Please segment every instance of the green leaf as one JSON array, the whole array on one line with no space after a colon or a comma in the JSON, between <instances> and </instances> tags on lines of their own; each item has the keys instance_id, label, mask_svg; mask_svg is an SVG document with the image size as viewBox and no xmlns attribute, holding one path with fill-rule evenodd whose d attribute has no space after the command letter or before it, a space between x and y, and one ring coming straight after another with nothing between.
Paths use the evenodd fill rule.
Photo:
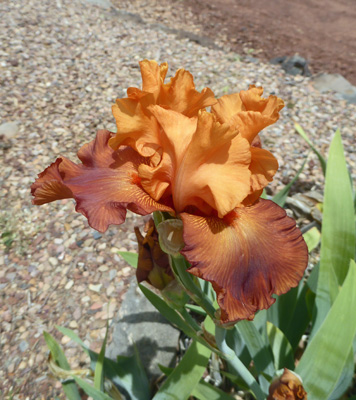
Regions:
<instances>
[{"instance_id":1,"label":"green leaf","mask_svg":"<svg viewBox=\"0 0 356 400\"><path fill-rule=\"evenodd\" d=\"M267 314L265 310L261 310L255 317L254 321L240 321L236 326L236 328L245 343L253 361L257 371L260 375L259 380L260 385L263 391L267 394L270 383L266 377L262 375L262 372L272 377L275 373L272 350L268 341L267 328Z\"/></svg>"},{"instance_id":2,"label":"green leaf","mask_svg":"<svg viewBox=\"0 0 356 400\"><path fill-rule=\"evenodd\" d=\"M158 366L161 371L164 375L169 376L174 370L174 368L167 367L162 365L158 363Z\"/></svg>"},{"instance_id":3,"label":"green leaf","mask_svg":"<svg viewBox=\"0 0 356 400\"><path fill-rule=\"evenodd\" d=\"M355 258L355 219L353 205L353 195L340 134L337 130L330 147L328 162L328 168L326 176L323 211L322 242L321 259L321 263L330 263L334 270L339 286L343 283L348 271L349 260Z\"/></svg>"},{"instance_id":4,"label":"green leaf","mask_svg":"<svg viewBox=\"0 0 356 400\"><path fill-rule=\"evenodd\" d=\"M309 289L316 295L319 276L320 262L318 262L313 268L307 280L306 284Z\"/></svg>"},{"instance_id":5,"label":"green leaf","mask_svg":"<svg viewBox=\"0 0 356 400\"><path fill-rule=\"evenodd\" d=\"M169 307L166 302L146 287L140 284L139 286L143 293L146 297L157 310L171 323L187 335L214 351L217 352L217 349L215 349L210 345L200 336L198 336L197 331L193 328L191 324L181 317L176 311Z\"/></svg>"},{"instance_id":6,"label":"green leaf","mask_svg":"<svg viewBox=\"0 0 356 400\"><path fill-rule=\"evenodd\" d=\"M192 304L185 304L185 307L190 310L196 313L205 317L207 315L205 311L199 306Z\"/></svg>"},{"instance_id":7,"label":"green leaf","mask_svg":"<svg viewBox=\"0 0 356 400\"><path fill-rule=\"evenodd\" d=\"M194 302L198 305L202 307L212 319L214 319L215 313L215 309L212 304L211 297L207 295L203 292L199 283L187 270L190 266L187 260L181 255L177 257L170 257L172 269L176 277L182 284L185 288Z\"/></svg>"},{"instance_id":8,"label":"green leaf","mask_svg":"<svg viewBox=\"0 0 356 400\"><path fill-rule=\"evenodd\" d=\"M284 207L287 197L292 186L296 181L303 170L307 161L308 157L307 155L301 167L298 171L294 178L280 191L272 198L272 201L279 205L280 207Z\"/></svg>"},{"instance_id":9,"label":"green leaf","mask_svg":"<svg viewBox=\"0 0 356 400\"><path fill-rule=\"evenodd\" d=\"M267 310L268 320L281 330L288 340L294 350L297 347L301 337L304 333L311 319L311 317L308 312L306 297L309 288L302 280L297 287L292 289L288 292L280 296L276 296L276 302ZM315 267L311 274L311 275L315 276ZM310 276L308 280L309 283Z\"/></svg>"},{"instance_id":10,"label":"green leaf","mask_svg":"<svg viewBox=\"0 0 356 400\"><path fill-rule=\"evenodd\" d=\"M178 400L187 400L199 382L206 369L211 354L211 350L195 341L193 341L191 345L176 368L174 370L168 377L154 397L153 400Z\"/></svg>"},{"instance_id":11,"label":"green leaf","mask_svg":"<svg viewBox=\"0 0 356 400\"><path fill-rule=\"evenodd\" d=\"M348 357L344 368L341 376L338 383L330 396L329 400L338 400L342 398L342 396L347 390L351 385L353 380L354 374L354 359L353 350L351 350Z\"/></svg>"},{"instance_id":12,"label":"green leaf","mask_svg":"<svg viewBox=\"0 0 356 400\"><path fill-rule=\"evenodd\" d=\"M200 400L232 400L235 398L219 389L201 380L195 388L192 393L193 396Z\"/></svg>"},{"instance_id":13,"label":"green leaf","mask_svg":"<svg viewBox=\"0 0 356 400\"><path fill-rule=\"evenodd\" d=\"M319 243L321 238L321 234L317 227L313 227L303 234L303 237L308 247L308 249L309 253L317 247Z\"/></svg>"},{"instance_id":14,"label":"green leaf","mask_svg":"<svg viewBox=\"0 0 356 400\"><path fill-rule=\"evenodd\" d=\"M138 254L133 252L121 251L116 252L131 266L135 268L137 268L138 260Z\"/></svg>"},{"instance_id":15,"label":"green leaf","mask_svg":"<svg viewBox=\"0 0 356 400\"><path fill-rule=\"evenodd\" d=\"M308 144L312 150L316 155L318 158L320 162L321 167L324 175L325 177L326 169L326 162L322 155L319 152L314 146L311 141L302 128L299 124L295 123L295 128L296 130L300 135Z\"/></svg>"},{"instance_id":16,"label":"green leaf","mask_svg":"<svg viewBox=\"0 0 356 400\"><path fill-rule=\"evenodd\" d=\"M88 348L75 332L68 328L55 325L56 329L62 333L64 335L68 337L75 342L81 346L85 352L89 355Z\"/></svg>"},{"instance_id":17,"label":"green leaf","mask_svg":"<svg viewBox=\"0 0 356 400\"><path fill-rule=\"evenodd\" d=\"M263 338L258 330L255 326L253 321L242 320L238 322L235 326L236 331L240 334L247 347L256 367L256 368L259 373L264 372L271 376L273 376L275 372L273 361L272 351L270 345L263 340Z\"/></svg>"},{"instance_id":18,"label":"green leaf","mask_svg":"<svg viewBox=\"0 0 356 400\"><path fill-rule=\"evenodd\" d=\"M108 331L108 322L107 320L106 327L106 331L105 336L96 364L95 368L94 381L94 387L100 391L104 391L104 362L106 345L107 341Z\"/></svg>"},{"instance_id":19,"label":"green leaf","mask_svg":"<svg viewBox=\"0 0 356 400\"><path fill-rule=\"evenodd\" d=\"M284 326L282 330L294 350L297 348L301 338L305 331L312 318L312 314L308 312L308 306L307 299L314 300L315 295L311 292L309 288L305 283L301 281L299 285L297 300L293 312L291 310L292 317L289 322L288 326ZM308 298L309 292L310 294Z\"/></svg>"},{"instance_id":20,"label":"green leaf","mask_svg":"<svg viewBox=\"0 0 356 400\"><path fill-rule=\"evenodd\" d=\"M76 382L84 391L87 395L92 397L95 400L112 400L112 398L106 394L92 386L86 381L74 375L73 374L73 378Z\"/></svg>"},{"instance_id":21,"label":"green leaf","mask_svg":"<svg viewBox=\"0 0 356 400\"><path fill-rule=\"evenodd\" d=\"M229 379L238 389L241 389L246 391L251 392L250 388L249 387L246 383L239 375L235 375L229 372L224 371L220 371L222 375Z\"/></svg>"},{"instance_id":22,"label":"green leaf","mask_svg":"<svg viewBox=\"0 0 356 400\"><path fill-rule=\"evenodd\" d=\"M47 332L43 332L44 338L50 350L52 356L54 360L58 365L61 368L65 370L70 370L70 366L68 362L62 349L55 339ZM81 397L79 393L78 389L76 385L73 381L65 381L67 382L62 382L62 386L64 391L66 395L69 400L81 400Z\"/></svg>"},{"instance_id":23,"label":"green leaf","mask_svg":"<svg viewBox=\"0 0 356 400\"><path fill-rule=\"evenodd\" d=\"M260 197L263 199L268 199L268 197L265 189L264 188Z\"/></svg>"},{"instance_id":24,"label":"green leaf","mask_svg":"<svg viewBox=\"0 0 356 400\"><path fill-rule=\"evenodd\" d=\"M294 363L293 350L288 340L283 333L283 332L270 322L267 322L267 330L269 342L273 352L275 369L277 370L281 369L285 367L291 370L294 370Z\"/></svg>"},{"instance_id":25,"label":"green leaf","mask_svg":"<svg viewBox=\"0 0 356 400\"><path fill-rule=\"evenodd\" d=\"M113 364L107 362L108 359L105 358L104 370L105 376L114 382L117 379L118 384L123 386L130 394L132 400L147 400L151 399L150 388L150 384L141 361L136 344L133 345L134 353L132 356L118 356L116 362Z\"/></svg>"},{"instance_id":26,"label":"green leaf","mask_svg":"<svg viewBox=\"0 0 356 400\"><path fill-rule=\"evenodd\" d=\"M139 284L141 290L145 296L151 303L166 319L185 333L189 336L195 335L195 332L181 317L177 312L167 305L167 303L149 289L143 285Z\"/></svg>"},{"instance_id":27,"label":"green leaf","mask_svg":"<svg viewBox=\"0 0 356 400\"><path fill-rule=\"evenodd\" d=\"M284 332L286 331L293 318L293 315L296 307L298 295L298 288L293 288L284 294L279 296L275 295L276 299L275 303L267 310L268 320Z\"/></svg>"},{"instance_id":28,"label":"green leaf","mask_svg":"<svg viewBox=\"0 0 356 400\"><path fill-rule=\"evenodd\" d=\"M130 357L118 356L117 362L105 357L104 360L104 375L118 386L126 390L130 395L132 400L150 400L150 392L149 383L138 354L136 346L134 346L134 355ZM71 330L67 328L57 326L58 331L71 338L74 342L78 343L89 356L92 362L92 369L95 370L99 355L99 354L89 349L79 337Z\"/></svg>"},{"instance_id":29,"label":"green leaf","mask_svg":"<svg viewBox=\"0 0 356 400\"><path fill-rule=\"evenodd\" d=\"M356 305L356 266L355 262L351 260L348 274L343 285L330 310L319 329L308 345L295 371L302 377L304 386L311 400L323 400L328 399L338 383L343 372L352 347L354 337L356 333L356 317L355 313Z\"/></svg>"},{"instance_id":30,"label":"green leaf","mask_svg":"<svg viewBox=\"0 0 356 400\"><path fill-rule=\"evenodd\" d=\"M320 265L316 299L316 319L313 327L312 336L317 331L329 310L332 303L338 292L338 287L341 286L348 272L349 260L354 258L355 254L355 227L352 191L344 154L340 133L337 131L331 143L326 174L324 200L321 244Z\"/></svg>"}]
</instances>

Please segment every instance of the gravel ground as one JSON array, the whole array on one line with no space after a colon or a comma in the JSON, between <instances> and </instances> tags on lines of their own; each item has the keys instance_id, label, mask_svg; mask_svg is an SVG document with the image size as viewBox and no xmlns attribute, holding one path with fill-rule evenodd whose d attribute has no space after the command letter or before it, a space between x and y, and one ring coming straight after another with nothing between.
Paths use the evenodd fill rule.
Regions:
<instances>
[{"instance_id":1,"label":"gravel ground","mask_svg":"<svg viewBox=\"0 0 356 400\"><path fill-rule=\"evenodd\" d=\"M130 213L126 225L110 228L103 236L89 228L85 218L75 213L72 201L64 201L40 207L32 206L29 188L36 176L61 153L75 161L75 154L80 145L94 138L96 130L101 128L116 129L110 107L117 97L123 97L128 86L140 86L138 61L145 58L168 61L171 75L180 66L194 73L197 88L210 87L217 96L246 88L252 83L264 86L266 94L274 93L283 98L287 104L278 123L263 132L264 146L272 151L280 161L280 170L269 190L274 193L294 176L307 154L307 147L294 131L293 124L299 121L325 155L334 130L340 126L354 179L356 172L356 156L353 152L355 141L356 107L315 91L307 78L286 76L280 69L270 65L242 62L237 54L200 45L186 38L179 39L151 21L146 22L145 8L140 9L140 1L135 2L135 10L125 2L116 3L124 10L107 9L74 0L29 0L16 2L0 2L0 11L4 17L0 19L0 96L1 100L0 123L16 122L18 126L11 138L4 136L0 137L1 231L6 234L0 245L0 282L1 298L0 305L2 366L0 372L2 396L13 394L15 399L35 399L64 398L59 385L47 377L46 346L41 334L45 330L59 337L73 368L86 360L74 344L56 333L55 324L75 329L90 347L97 351L104 336L105 321L116 313L132 271L116 254L117 250L132 250L136 248L132 226L143 223ZM321 191L323 185L321 171L315 157L311 156L306 171L300 175L299 190L315 189ZM170 10L177 27L187 29L186 21L180 21L174 8ZM125 16L125 6L129 12L141 13L142 20ZM158 4L151 1L153 10ZM155 21L160 21L160 10Z\"/></svg>"}]
</instances>

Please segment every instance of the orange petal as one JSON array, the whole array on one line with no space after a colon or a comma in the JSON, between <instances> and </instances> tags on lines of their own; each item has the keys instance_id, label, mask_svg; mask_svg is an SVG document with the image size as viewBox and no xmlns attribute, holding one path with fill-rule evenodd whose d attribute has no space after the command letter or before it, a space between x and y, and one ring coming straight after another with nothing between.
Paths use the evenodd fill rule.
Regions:
<instances>
[{"instance_id":1,"label":"orange petal","mask_svg":"<svg viewBox=\"0 0 356 400\"><path fill-rule=\"evenodd\" d=\"M242 136L247 139L252 144L255 138L263 129L277 121L272 119L268 116L266 116L259 112L253 111L244 111L246 112L241 112L232 117L228 124L234 127L237 127Z\"/></svg>"},{"instance_id":2,"label":"orange petal","mask_svg":"<svg viewBox=\"0 0 356 400\"><path fill-rule=\"evenodd\" d=\"M250 166L251 176L251 187L252 191L258 191L262 189L268 185L268 183L272 181L275 174L278 169L278 162L274 156L268 151L264 149L256 147L251 147L251 162Z\"/></svg>"},{"instance_id":3,"label":"orange petal","mask_svg":"<svg viewBox=\"0 0 356 400\"><path fill-rule=\"evenodd\" d=\"M78 156L83 164L78 165L63 157L59 159L40 175L38 179L32 186L32 193L35 197L34 204L41 204L63 198L74 197L77 203L76 210L88 218L89 225L95 229L102 232L111 224L119 224L124 223L127 209L142 215L149 214L155 210L174 211L170 208L155 202L141 187L138 176L138 166L147 161L128 146L115 152L108 145L108 141L111 135L107 130L98 131L96 139L80 149Z\"/></svg>"},{"instance_id":4,"label":"orange petal","mask_svg":"<svg viewBox=\"0 0 356 400\"><path fill-rule=\"evenodd\" d=\"M117 126L117 133L114 137L110 139L109 144L115 150L123 145L128 145L145 157L149 157L154 155L159 147L159 128L155 119L146 112L144 110L140 103L132 99L124 98L126 99L118 99L115 105L113 105L112 110Z\"/></svg>"},{"instance_id":5,"label":"orange petal","mask_svg":"<svg viewBox=\"0 0 356 400\"><path fill-rule=\"evenodd\" d=\"M249 167L251 156L249 143L226 124L223 125L217 122L213 114L204 111L199 114L197 123L196 118L188 118L181 114L158 106L154 106L149 109L157 119L162 128L161 133L161 140L163 152L161 163L155 168L145 165L140 166L139 173L143 187L155 200L159 199L170 185L176 212L182 212L187 206L194 206L205 211L213 209L218 211L219 216L225 215L237 206L250 193L250 178L251 174Z\"/></svg>"},{"instance_id":6,"label":"orange petal","mask_svg":"<svg viewBox=\"0 0 356 400\"><path fill-rule=\"evenodd\" d=\"M140 66L142 79L142 91L147 92L153 93L155 98L157 98L164 82L164 80L168 70L168 64L163 62L160 66L156 61L144 60L140 62Z\"/></svg>"},{"instance_id":7,"label":"orange petal","mask_svg":"<svg viewBox=\"0 0 356 400\"><path fill-rule=\"evenodd\" d=\"M254 138L261 130L274 123L279 119L279 111L283 108L284 104L282 100L276 96L272 95L267 98L262 98L263 90L261 87L256 87L252 85L249 90L230 95L223 96L219 99L217 104L212 107L212 111L216 114L220 122L226 122L234 128L238 127L240 134L252 143Z\"/></svg>"},{"instance_id":8,"label":"orange petal","mask_svg":"<svg viewBox=\"0 0 356 400\"><path fill-rule=\"evenodd\" d=\"M197 122L197 118L189 118L177 112L171 110L167 110L159 106L151 106L150 110L161 126L160 137L163 152L161 161L157 167L142 164L139 169L139 174L143 188L157 201L162 197L165 192L174 182L176 170L181 163L187 147L189 144L196 129Z\"/></svg>"},{"instance_id":9,"label":"orange petal","mask_svg":"<svg viewBox=\"0 0 356 400\"><path fill-rule=\"evenodd\" d=\"M251 159L250 147L248 142L226 124L219 124L213 114L203 111L199 114L197 128L175 175L173 190L173 200L177 211L181 212L188 206L200 206L200 202L195 200L199 198L218 212L220 218L234 209L250 192L250 175L249 166Z\"/></svg>"},{"instance_id":10,"label":"orange petal","mask_svg":"<svg viewBox=\"0 0 356 400\"><path fill-rule=\"evenodd\" d=\"M277 121L279 117L279 112L284 106L283 100L279 98L274 95L271 95L267 98L262 98L263 91L263 87L256 87L252 84L249 89L250 90L240 92L240 96L243 104L246 111L256 111L268 116L275 121Z\"/></svg>"},{"instance_id":11,"label":"orange petal","mask_svg":"<svg viewBox=\"0 0 356 400\"><path fill-rule=\"evenodd\" d=\"M155 166L159 163L161 154L159 151L161 144L159 138L157 121L152 116L149 110L150 106L159 105L165 108L171 109L189 117L196 116L200 109L204 108L216 103L213 92L207 88L200 93L196 91L192 75L187 71L180 69L167 85L163 83L167 72L168 66L166 63L159 65L154 61L143 60L140 64L143 83L142 90L132 87L127 90L128 98L118 99L112 109L117 125L117 133L115 137L110 140L110 146L115 150L124 145L128 145L133 148L145 157L154 157L151 161Z\"/></svg>"},{"instance_id":12,"label":"orange petal","mask_svg":"<svg viewBox=\"0 0 356 400\"><path fill-rule=\"evenodd\" d=\"M38 177L31 187L31 193L34 197L33 204L37 205L41 205L47 203L57 200L69 198L73 198L74 196L70 189L63 184L61 175L58 168L64 158L58 158L58 159L37 176Z\"/></svg>"},{"instance_id":13,"label":"orange petal","mask_svg":"<svg viewBox=\"0 0 356 400\"><path fill-rule=\"evenodd\" d=\"M258 310L270 307L276 301L270 296L274 293L279 295L285 293L291 288L296 286L302 277L308 261L308 251L300 231L295 225L295 221L287 216L284 210L271 201L261 199L251 207L235 209L233 213L222 219L211 217L206 218L184 213L180 215L183 221L184 229L183 237L186 245L181 252L192 265L189 272L212 283L217 295L217 300L221 310L221 323L230 323L243 319L251 319Z\"/></svg>"},{"instance_id":14,"label":"orange petal","mask_svg":"<svg viewBox=\"0 0 356 400\"><path fill-rule=\"evenodd\" d=\"M201 93L196 91L192 74L183 69L179 69L168 85L166 84L157 104L166 106L173 110L181 113L189 117L196 116L199 110L212 105L216 103L216 100L212 91L208 88L203 89Z\"/></svg>"},{"instance_id":15,"label":"orange petal","mask_svg":"<svg viewBox=\"0 0 356 400\"><path fill-rule=\"evenodd\" d=\"M212 111L217 117L219 122L224 123L228 123L234 115L241 111L245 111L239 93L233 93L235 94L225 95L218 99L216 104L212 106Z\"/></svg>"}]
</instances>

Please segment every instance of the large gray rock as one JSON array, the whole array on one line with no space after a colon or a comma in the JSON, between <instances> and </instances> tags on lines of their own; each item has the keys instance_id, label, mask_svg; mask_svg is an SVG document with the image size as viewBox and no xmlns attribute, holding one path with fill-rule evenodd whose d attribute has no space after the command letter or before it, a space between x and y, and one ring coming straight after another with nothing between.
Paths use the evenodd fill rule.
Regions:
<instances>
[{"instance_id":1,"label":"large gray rock","mask_svg":"<svg viewBox=\"0 0 356 400\"><path fill-rule=\"evenodd\" d=\"M318 90L322 92L330 92L328 91L336 92L337 96L351 103L356 104L356 87L354 86L341 75L339 74L335 74L321 73L312 78L313 86Z\"/></svg>"},{"instance_id":2,"label":"large gray rock","mask_svg":"<svg viewBox=\"0 0 356 400\"><path fill-rule=\"evenodd\" d=\"M135 277L131 281L129 289L126 294L118 314L113 323L114 327L112 342L107 349L107 356L115 360L118 355L130 356L133 355L133 343L137 345L141 360L150 379L154 379L161 375L158 364L173 367L175 363L179 337L179 331L171 326L165 319L149 302L138 288Z\"/></svg>"}]
</instances>

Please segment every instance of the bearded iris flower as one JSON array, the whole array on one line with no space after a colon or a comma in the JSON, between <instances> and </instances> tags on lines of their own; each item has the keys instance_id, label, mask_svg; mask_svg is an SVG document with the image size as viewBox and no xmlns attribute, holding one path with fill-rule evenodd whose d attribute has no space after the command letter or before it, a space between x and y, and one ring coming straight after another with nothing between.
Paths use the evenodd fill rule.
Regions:
<instances>
[{"instance_id":1,"label":"bearded iris flower","mask_svg":"<svg viewBox=\"0 0 356 400\"><path fill-rule=\"evenodd\" d=\"M252 319L256 311L267 308L273 304L272 294L281 295L299 283L307 264L307 247L294 221L275 203L260 198L263 189L272 179L278 167L277 161L271 153L261 147L258 134L261 130L277 121L283 101L275 96L262 99L263 89L252 86L247 90L217 99L208 87L199 93L195 88L192 75L181 68L168 83L164 83L168 68L166 63L159 65L153 61L144 60L140 63L143 89L128 88L127 98L118 99L112 109L117 125L117 134L101 129L93 141L83 146L77 154L82 164L76 164L64 157L59 158L41 174L32 186L33 203L39 205L63 198L75 198L76 210L84 215L92 228L104 233L110 224L123 224L127 209L144 216L158 210L167 212L183 222L183 246L181 253L191 264L190 273L210 282L217 294L221 323L226 324L243 319Z\"/></svg>"}]
</instances>

